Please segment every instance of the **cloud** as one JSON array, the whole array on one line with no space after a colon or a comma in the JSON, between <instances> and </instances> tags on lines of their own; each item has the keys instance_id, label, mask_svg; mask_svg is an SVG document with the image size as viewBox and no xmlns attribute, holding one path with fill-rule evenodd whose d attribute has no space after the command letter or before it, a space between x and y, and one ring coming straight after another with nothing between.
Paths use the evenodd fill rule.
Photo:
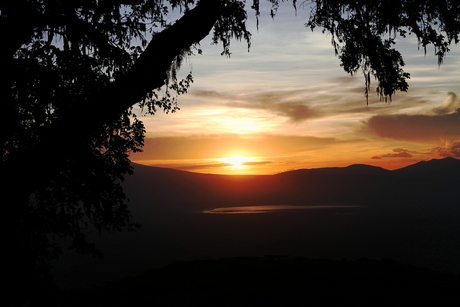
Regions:
<instances>
[{"instance_id":1,"label":"cloud","mask_svg":"<svg viewBox=\"0 0 460 307\"><path fill-rule=\"evenodd\" d=\"M297 123L314 118L319 117L321 112L311 107L308 102L299 97L299 91L280 91L276 92L271 92L259 93L247 97L243 100L236 100L225 105L231 107L267 110L280 116L287 117L292 122Z\"/></svg>"},{"instance_id":2,"label":"cloud","mask_svg":"<svg viewBox=\"0 0 460 307\"><path fill-rule=\"evenodd\" d=\"M431 111L437 115L410 115L406 114L388 115L377 115L372 117L365 123L368 131L381 137L399 140L419 142L425 143L428 142L438 142L442 140L452 141L460 139L460 113L456 108L458 105L458 97L453 93L449 93L449 96L443 104ZM453 111L455 108L456 113L444 113Z\"/></svg>"},{"instance_id":3,"label":"cloud","mask_svg":"<svg viewBox=\"0 0 460 307\"><path fill-rule=\"evenodd\" d=\"M225 91L221 92L206 90L196 90L192 92L192 95L203 100L211 100L215 103L228 108L236 108L254 110L263 110L287 118L293 123L300 123L309 120L330 117L338 115L354 114L365 117L375 114L400 112L405 109L426 109L428 105L427 101L424 97L404 95L399 96L397 103L384 103L379 100L377 96L371 99L367 106L364 96L362 100L357 99L357 92L363 93L363 89L362 84L356 85L356 78L331 78L319 88L289 89L273 91L254 89L239 92L233 91Z\"/></svg>"},{"instance_id":4,"label":"cloud","mask_svg":"<svg viewBox=\"0 0 460 307\"><path fill-rule=\"evenodd\" d=\"M200 90L193 93L199 97L215 99L226 100L225 106L234 108L257 109L265 110L290 119L291 121L296 123L304 121L308 119L315 118L320 116L320 112L310 106L308 101L298 96L304 96L303 91L295 90L289 90L272 92L254 93L240 96L232 93L221 93L214 91L208 91Z\"/></svg>"},{"instance_id":5,"label":"cloud","mask_svg":"<svg viewBox=\"0 0 460 307\"><path fill-rule=\"evenodd\" d=\"M432 113L436 115L443 115L452 113L457 112L457 111L460 107L460 97L458 97L455 93L451 92L449 92L447 97L443 103L439 106L432 109Z\"/></svg>"},{"instance_id":6,"label":"cloud","mask_svg":"<svg viewBox=\"0 0 460 307\"><path fill-rule=\"evenodd\" d=\"M413 157L413 154L417 154L419 153L415 151L411 151L407 149L398 148L394 148L396 149L393 149L393 153L386 154L378 156L374 156L370 159L392 158L409 158Z\"/></svg>"},{"instance_id":7,"label":"cloud","mask_svg":"<svg viewBox=\"0 0 460 307\"><path fill-rule=\"evenodd\" d=\"M334 138L324 137L273 135L259 134L247 136L247 135L226 134L222 135L173 136L145 138L144 152L132 154L131 158L133 161L146 160L163 160L186 159L204 159L221 158L236 154L251 157L276 156L302 152L320 149L345 142Z\"/></svg>"},{"instance_id":8,"label":"cloud","mask_svg":"<svg viewBox=\"0 0 460 307\"><path fill-rule=\"evenodd\" d=\"M437 147L432 149L433 152L438 154L443 157L460 157L460 140L457 140L443 147Z\"/></svg>"},{"instance_id":9,"label":"cloud","mask_svg":"<svg viewBox=\"0 0 460 307\"><path fill-rule=\"evenodd\" d=\"M229 96L224 93L212 90L195 90L191 92L191 95L199 97L207 98L211 98L213 99L217 98L222 99L227 99L228 97Z\"/></svg>"},{"instance_id":10,"label":"cloud","mask_svg":"<svg viewBox=\"0 0 460 307\"><path fill-rule=\"evenodd\" d=\"M250 162L245 162L241 163L241 165L248 166L252 166L265 165L273 163L272 161L248 161Z\"/></svg>"},{"instance_id":11,"label":"cloud","mask_svg":"<svg viewBox=\"0 0 460 307\"><path fill-rule=\"evenodd\" d=\"M218 168L229 167L233 165L229 163L219 163L215 162L217 163L198 164L188 165L177 167L175 168L186 170L194 170L209 169L213 169Z\"/></svg>"},{"instance_id":12,"label":"cloud","mask_svg":"<svg viewBox=\"0 0 460 307\"><path fill-rule=\"evenodd\" d=\"M186 170L196 170L215 169L229 167L234 167L234 165L230 163L220 162L210 162L212 163L207 163L199 164L201 163L192 164L181 166L176 166L176 168ZM240 164L243 166L255 166L271 164L274 163L271 161L252 161L248 162L244 162Z\"/></svg>"},{"instance_id":13,"label":"cloud","mask_svg":"<svg viewBox=\"0 0 460 307\"><path fill-rule=\"evenodd\" d=\"M267 108L283 116L288 117L291 121L296 122L301 122L308 119L313 118L318 116L318 112L308 106L302 104L296 103L282 103L278 104L268 105Z\"/></svg>"}]
</instances>

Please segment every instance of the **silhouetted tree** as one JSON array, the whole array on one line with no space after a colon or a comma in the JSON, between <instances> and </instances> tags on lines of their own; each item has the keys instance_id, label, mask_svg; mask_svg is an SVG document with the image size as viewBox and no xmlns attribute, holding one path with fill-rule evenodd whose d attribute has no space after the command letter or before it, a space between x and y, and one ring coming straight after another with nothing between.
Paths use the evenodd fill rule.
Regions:
<instances>
[{"instance_id":1,"label":"silhouetted tree","mask_svg":"<svg viewBox=\"0 0 460 307\"><path fill-rule=\"evenodd\" d=\"M1 189L6 216L15 234L10 245L12 257L20 259L25 273L34 271L40 263L56 254L50 234L72 238L72 247L82 252L97 252L84 238L89 223L99 231L134 227L120 183L131 170L128 153L139 151L143 144L144 126L131 110L137 103L148 113L154 113L158 108L170 113L176 109L176 96L186 92L192 80L191 74L180 81L175 74L183 58L200 51L197 44L213 30L213 42L223 44L223 55L230 55L230 41L235 38L250 43L250 35L245 26L247 13L244 0L83 0L67 1L45 0L5 0L0 3L0 32L2 43L0 50L0 96L2 116L0 122L1 174L4 179ZM455 0L354 0L315 0L310 2L311 12L306 25L312 29L316 27L332 34L332 42L346 72L354 74L361 70L364 74L367 96L372 75L377 79L379 95L386 100L397 90L407 91L409 74L402 69L404 63L400 53L393 48L395 38L415 34L423 48L433 44L440 64L451 42L458 43L460 5ZM281 2L291 2L296 7L297 1L270 0L272 17ZM171 22L171 9L178 11L183 15L175 22ZM259 17L259 0L253 0L251 7Z\"/></svg>"}]
</instances>

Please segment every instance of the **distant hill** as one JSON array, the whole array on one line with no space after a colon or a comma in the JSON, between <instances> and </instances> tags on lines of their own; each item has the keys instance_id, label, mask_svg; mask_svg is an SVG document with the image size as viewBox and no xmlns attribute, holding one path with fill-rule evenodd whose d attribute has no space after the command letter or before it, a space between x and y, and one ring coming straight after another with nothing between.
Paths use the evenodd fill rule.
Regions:
<instances>
[{"instance_id":1,"label":"distant hill","mask_svg":"<svg viewBox=\"0 0 460 307\"><path fill-rule=\"evenodd\" d=\"M381 174L389 172L389 171L380 167L362 164L355 164L345 167L328 167L322 168L306 169L302 169L284 172L279 174L307 173L309 172L311 173L334 174L340 173L341 174L347 174L372 175Z\"/></svg>"},{"instance_id":2,"label":"distant hill","mask_svg":"<svg viewBox=\"0 0 460 307\"><path fill-rule=\"evenodd\" d=\"M391 171L369 165L353 165L346 167L297 170L273 175L253 176L240 176L201 174L177 170L139 165L134 165L135 173L124 182L125 192L129 198L134 221L139 222L143 227L135 233L89 234L104 254L103 260L68 255L61 260L57 277L62 285L94 284L107 280L115 280L127 275L137 275L151 268L164 266L174 260L214 259L225 257L285 255L324 259L358 259L364 257L372 259L390 258L402 262L443 272L460 273L460 248L459 244L460 226L460 160L447 158L422 162L397 170ZM205 210L246 206L279 206L281 209L255 214L206 214ZM282 209L287 204L290 210Z\"/></svg>"}]
</instances>

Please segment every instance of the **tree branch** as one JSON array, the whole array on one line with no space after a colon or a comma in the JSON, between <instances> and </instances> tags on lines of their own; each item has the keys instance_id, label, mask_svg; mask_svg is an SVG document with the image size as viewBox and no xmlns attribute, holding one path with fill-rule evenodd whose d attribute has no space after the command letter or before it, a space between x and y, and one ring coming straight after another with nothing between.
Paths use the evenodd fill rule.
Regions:
<instances>
[{"instance_id":1,"label":"tree branch","mask_svg":"<svg viewBox=\"0 0 460 307\"><path fill-rule=\"evenodd\" d=\"M167 72L170 68L173 61L183 50L187 49L207 36L215 23L222 14L221 1L217 0L202 0L196 7L188 12L179 20L174 25L155 35L143 53L126 75L122 76L100 94L96 99L101 106L101 113L97 116L107 117L108 110L110 110L109 116L117 116L136 103L140 102L149 92L164 85L167 78Z\"/></svg>"}]
</instances>

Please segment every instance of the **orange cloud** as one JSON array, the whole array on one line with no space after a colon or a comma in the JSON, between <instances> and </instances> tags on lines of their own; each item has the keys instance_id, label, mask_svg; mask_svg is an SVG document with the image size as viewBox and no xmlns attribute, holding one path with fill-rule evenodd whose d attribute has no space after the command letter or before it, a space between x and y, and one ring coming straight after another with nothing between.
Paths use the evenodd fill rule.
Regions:
<instances>
[{"instance_id":1,"label":"orange cloud","mask_svg":"<svg viewBox=\"0 0 460 307\"><path fill-rule=\"evenodd\" d=\"M190 170L198 170L215 169L234 166L230 163L220 162L213 162L209 163L199 164L199 163L180 166L176 167L177 169ZM272 161L252 161L248 162L242 162L241 165L244 166L254 166L267 165L273 163Z\"/></svg>"},{"instance_id":2,"label":"orange cloud","mask_svg":"<svg viewBox=\"0 0 460 307\"><path fill-rule=\"evenodd\" d=\"M439 147L433 148L433 150L432 151L438 154L443 157L460 157L460 140L457 140L443 147Z\"/></svg>"},{"instance_id":3,"label":"orange cloud","mask_svg":"<svg viewBox=\"0 0 460 307\"><path fill-rule=\"evenodd\" d=\"M409 158L413 157L413 154L419 154L419 153L415 151L411 151L407 149L397 148L393 149L393 151L395 153L391 153L378 156L374 156L370 159L392 158Z\"/></svg>"}]
</instances>

